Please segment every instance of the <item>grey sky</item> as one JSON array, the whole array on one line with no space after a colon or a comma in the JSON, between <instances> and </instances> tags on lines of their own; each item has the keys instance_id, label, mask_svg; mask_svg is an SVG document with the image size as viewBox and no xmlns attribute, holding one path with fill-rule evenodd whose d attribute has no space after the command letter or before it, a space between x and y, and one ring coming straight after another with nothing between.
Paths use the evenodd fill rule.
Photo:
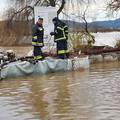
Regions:
<instances>
[{"instance_id":1,"label":"grey sky","mask_svg":"<svg viewBox=\"0 0 120 120\"><path fill-rule=\"evenodd\" d=\"M106 6L110 0L96 0L96 2L91 2L93 3L89 4L87 9L86 16L87 21L92 22L90 21L101 20L99 21L104 20L115 19L119 17L119 16L116 15L116 13L113 17L112 15L108 17L108 11L106 10ZM77 19L74 14L76 14L76 16L78 16L80 12L80 16L82 12L83 14L85 10L87 5L84 6L84 4L82 7L80 3L78 6L77 1L78 0L74 0L74 4L75 3L77 4L74 6L71 5L69 8L68 10L68 8L66 9L67 13L68 15L69 13L70 19L72 18L73 20L80 21L79 18ZM66 19L68 18L64 16L64 19ZM80 11L79 9L80 7ZM119 13L118 15L120 15Z\"/></svg>"},{"instance_id":2,"label":"grey sky","mask_svg":"<svg viewBox=\"0 0 120 120\"><path fill-rule=\"evenodd\" d=\"M109 0L96 0L96 3L92 3L89 7L88 11L89 11L87 14L87 18L89 21L93 21L94 19L97 20L103 20L110 19L114 19L116 18L112 16L110 17L106 17L107 13L106 9L105 11L105 6L108 1L111 1ZM7 7L8 6L6 2L8 0L0 0L0 13L1 15L0 16L4 14L3 13ZM70 7L69 14L72 14L73 12L71 8ZM77 13L75 10L73 11L76 13ZM73 15L72 17L74 18ZM0 18L1 20L1 16Z\"/></svg>"},{"instance_id":3,"label":"grey sky","mask_svg":"<svg viewBox=\"0 0 120 120\"><path fill-rule=\"evenodd\" d=\"M7 8L5 7L7 6L6 3L7 0L0 0L0 19L2 19L2 16L4 12Z\"/></svg>"}]
</instances>

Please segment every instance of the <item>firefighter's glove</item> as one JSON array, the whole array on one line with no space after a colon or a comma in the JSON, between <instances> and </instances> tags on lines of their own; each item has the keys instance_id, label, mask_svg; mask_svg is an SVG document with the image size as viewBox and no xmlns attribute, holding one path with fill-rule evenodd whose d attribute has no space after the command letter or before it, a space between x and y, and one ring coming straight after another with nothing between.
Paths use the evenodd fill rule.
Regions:
<instances>
[{"instance_id":1,"label":"firefighter's glove","mask_svg":"<svg viewBox=\"0 0 120 120\"><path fill-rule=\"evenodd\" d=\"M50 33L51 37L52 36L56 34L53 32Z\"/></svg>"}]
</instances>

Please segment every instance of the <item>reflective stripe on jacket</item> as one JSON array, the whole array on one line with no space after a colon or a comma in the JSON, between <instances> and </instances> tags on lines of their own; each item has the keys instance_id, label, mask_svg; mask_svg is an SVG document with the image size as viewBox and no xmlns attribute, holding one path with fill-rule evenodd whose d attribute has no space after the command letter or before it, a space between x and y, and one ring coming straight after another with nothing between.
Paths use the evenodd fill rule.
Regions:
<instances>
[{"instance_id":1,"label":"reflective stripe on jacket","mask_svg":"<svg viewBox=\"0 0 120 120\"><path fill-rule=\"evenodd\" d=\"M44 46L43 41L42 43L36 42L32 42L32 45L35 46Z\"/></svg>"},{"instance_id":2,"label":"reflective stripe on jacket","mask_svg":"<svg viewBox=\"0 0 120 120\"><path fill-rule=\"evenodd\" d=\"M55 40L56 42L60 40L67 40L68 38L68 29L67 25L66 25L62 23L60 24L55 26Z\"/></svg>"},{"instance_id":3,"label":"reflective stripe on jacket","mask_svg":"<svg viewBox=\"0 0 120 120\"><path fill-rule=\"evenodd\" d=\"M43 38L44 36L44 30L43 26L41 26L36 23L32 28L32 45L35 46L44 46Z\"/></svg>"},{"instance_id":4,"label":"reflective stripe on jacket","mask_svg":"<svg viewBox=\"0 0 120 120\"><path fill-rule=\"evenodd\" d=\"M66 52L66 50L58 50L58 54L65 54Z\"/></svg>"},{"instance_id":5,"label":"reflective stripe on jacket","mask_svg":"<svg viewBox=\"0 0 120 120\"><path fill-rule=\"evenodd\" d=\"M38 56L34 56L34 60L38 60L44 58L40 55Z\"/></svg>"}]
</instances>

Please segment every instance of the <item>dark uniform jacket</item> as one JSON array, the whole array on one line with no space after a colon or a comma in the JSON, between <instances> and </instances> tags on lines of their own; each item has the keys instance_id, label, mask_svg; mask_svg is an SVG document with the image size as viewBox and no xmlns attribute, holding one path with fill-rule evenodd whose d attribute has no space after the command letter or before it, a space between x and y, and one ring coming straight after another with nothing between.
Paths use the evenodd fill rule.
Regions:
<instances>
[{"instance_id":1,"label":"dark uniform jacket","mask_svg":"<svg viewBox=\"0 0 120 120\"><path fill-rule=\"evenodd\" d=\"M55 30L54 31L55 39L54 37L55 41L56 42L62 40L68 40L68 26L64 23L60 21L55 25Z\"/></svg>"},{"instance_id":2,"label":"dark uniform jacket","mask_svg":"<svg viewBox=\"0 0 120 120\"><path fill-rule=\"evenodd\" d=\"M43 26L38 24L37 22L32 28L32 45L35 46L42 46L40 47L44 46L44 44L43 40L44 38L43 39L44 36L44 30Z\"/></svg>"}]
</instances>

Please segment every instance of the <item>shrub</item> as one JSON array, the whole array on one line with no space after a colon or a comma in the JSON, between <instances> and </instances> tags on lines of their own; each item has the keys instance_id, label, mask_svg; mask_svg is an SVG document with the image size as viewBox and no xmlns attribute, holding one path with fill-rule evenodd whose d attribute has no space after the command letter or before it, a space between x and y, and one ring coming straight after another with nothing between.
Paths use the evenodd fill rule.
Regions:
<instances>
[{"instance_id":1,"label":"shrub","mask_svg":"<svg viewBox=\"0 0 120 120\"><path fill-rule=\"evenodd\" d=\"M120 48L120 39L118 39L115 45L116 48Z\"/></svg>"},{"instance_id":2,"label":"shrub","mask_svg":"<svg viewBox=\"0 0 120 120\"><path fill-rule=\"evenodd\" d=\"M95 42L94 37L94 36L89 33L83 32L78 32L74 33L70 33L69 36L69 49L72 49L74 51L78 51L83 49L86 48L92 47L92 44Z\"/></svg>"}]
</instances>

